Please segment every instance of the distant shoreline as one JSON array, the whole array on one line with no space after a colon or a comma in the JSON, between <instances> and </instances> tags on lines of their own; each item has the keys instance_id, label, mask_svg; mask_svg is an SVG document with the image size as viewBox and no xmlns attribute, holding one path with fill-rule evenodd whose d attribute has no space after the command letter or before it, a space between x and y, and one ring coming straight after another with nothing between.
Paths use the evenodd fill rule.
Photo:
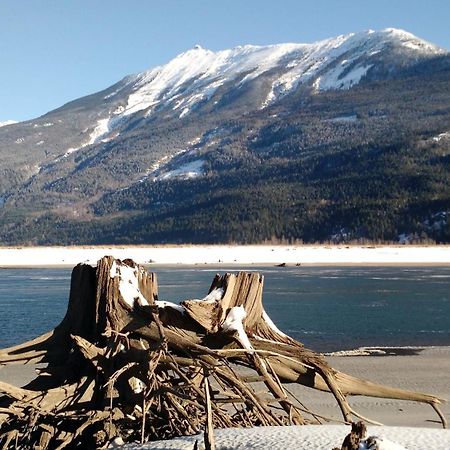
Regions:
<instances>
[{"instance_id":1,"label":"distant shoreline","mask_svg":"<svg viewBox=\"0 0 450 450\"><path fill-rule=\"evenodd\" d=\"M97 260L106 255L111 255L120 259L130 258L139 263L158 266L174 265L191 266L199 265L222 266L249 266L254 265L266 266L284 265L288 266L329 265L355 266L362 265L373 266L382 265L450 265L450 246L364 246L348 245L324 246L304 245L300 246L270 245L256 245L234 246L230 245L136 246L116 246L20 247L0 247L0 268L66 267L71 267L79 263L96 264Z\"/></svg>"}]
</instances>

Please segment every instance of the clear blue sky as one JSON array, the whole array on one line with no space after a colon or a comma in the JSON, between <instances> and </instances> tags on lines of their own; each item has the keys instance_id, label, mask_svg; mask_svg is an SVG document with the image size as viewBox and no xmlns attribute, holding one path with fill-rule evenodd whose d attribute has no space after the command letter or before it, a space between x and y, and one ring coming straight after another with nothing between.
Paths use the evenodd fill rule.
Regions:
<instances>
[{"instance_id":1,"label":"clear blue sky","mask_svg":"<svg viewBox=\"0 0 450 450\"><path fill-rule=\"evenodd\" d=\"M287 42L310 42L354 31L392 27L401 28L450 50L450 0L173 0L0 0L0 122L8 119L23 120L34 118L71 100L107 87L128 74L139 72L163 63L196 44L215 50L246 44L269 44Z\"/></svg>"}]
</instances>

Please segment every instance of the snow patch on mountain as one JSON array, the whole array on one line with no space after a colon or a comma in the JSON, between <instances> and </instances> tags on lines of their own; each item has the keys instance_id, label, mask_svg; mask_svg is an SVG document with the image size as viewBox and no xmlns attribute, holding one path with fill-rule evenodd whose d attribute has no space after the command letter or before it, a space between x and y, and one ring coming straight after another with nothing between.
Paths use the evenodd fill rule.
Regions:
<instances>
[{"instance_id":1,"label":"snow patch on mountain","mask_svg":"<svg viewBox=\"0 0 450 450\"><path fill-rule=\"evenodd\" d=\"M84 147L85 146L82 146L78 147L71 147L67 149L65 153L61 156L55 159L54 162L58 162L65 158L66 158L71 154L75 152Z\"/></svg>"},{"instance_id":2,"label":"snow patch on mountain","mask_svg":"<svg viewBox=\"0 0 450 450\"><path fill-rule=\"evenodd\" d=\"M214 128L196 137L187 143L187 147L165 156L156 161L150 166L142 177L132 184L142 183L149 179L153 181L181 177L188 178L192 178L203 175L203 169L204 161L199 159L192 162L182 163L183 160L194 157L197 153L198 148L205 147L209 147L217 142L217 138L225 131L221 128ZM177 161L182 164L177 167ZM124 190L129 189L131 185L123 189Z\"/></svg>"},{"instance_id":3,"label":"snow patch on mountain","mask_svg":"<svg viewBox=\"0 0 450 450\"><path fill-rule=\"evenodd\" d=\"M115 90L111 93L103 97L104 100L107 100L113 97L119 93L123 88L124 87L119 87L119 88Z\"/></svg>"},{"instance_id":4,"label":"snow patch on mountain","mask_svg":"<svg viewBox=\"0 0 450 450\"><path fill-rule=\"evenodd\" d=\"M433 137L433 141L438 142L442 141L440 140L445 140L450 139L450 132L443 132L438 135Z\"/></svg>"},{"instance_id":5,"label":"snow patch on mountain","mask_svg":"<svg viewBox=\"0 0 450 450\"><path fill-rule=\"evenodd\" d=\"M90 136L89 142L83 146L91 145L99 141L101 137L102 137L109 132L109 126L110 118L106 118L104 119L100 119L97 123L97 125L91 133Z\"/></svg>"},{"instance_id":6,"label":"snow patch on mountain","mask_svg":"<svg viewBox=\"0 0 450 450\"><path fill-rule=\"evenodd\" d=\"M90 145L100 142L107 142L109 139L102 139L105 135L109 133L110 129L110 125L111 119L108 117L97 121L97 124L92 131L89 136L89 140L87 142L83 143L77 147L71 147L67 149L65 153L54 160L53 163L56 163L66 158L73 153ZM84 132L88 132L87 128Z\"/></svg>"},{"instance_id":7,"label":"snow patch on mountain","mask_svg":"<svg viewBox=\"0 0 450 450\"><path fill-rule=\"evenodd\" d=\"M332 118L323 120L324 122L335 123L352 123L357 121L358 119L357 115L355 114L350 114L352 115L339 116Z\"/></svg>"},{"instance_id":8,"label":"snow patch on mountain","mask_svg":"<svg viewBox=\"0 0 450 450\"><path fill-rule=\"evenodd\" d=\"M295 89L300 83L304 83L314 78L316 74L337 58L346 52L349 49L344 45L354 34L348 34L310 44L304 44L300 54L286 65L287 71L273 82L272 88L262 106L266 106Z\"/></svg>"},{"instance_id":9,"label":"snow patch on mountain","mask_svg":"<svg viewBox=\"0 0 450 450\"><path fill-rule=\"evenodd\" d=\"M169 155L166 155L158 160L150 166L146 173L142 178L137 181L142 182L146 180L146 179L151 176L155 180L162 171L162 167L166 166L170 162L175 158L180 156L188 152L191 148L186 148Z\"/></svg>"},{"instance_id":10,"label":"snow patch on mountain","mask_svg":"<svg viewBox=\"0 0 450 450\"><path fill-rule=\"evenodd\" d=\"M160 173L154 180L155 181L167 180L175 178L181 178L186 179L200 177L203 173L204 160L199 159L184 164L172 170L165 172Z\"/></svg>"},{"instance_id":11,"label":"snow patch on mountain","mask_svg":"<svg viewBox=\"0 0 450 450\"><path fill-rule=\"evenodd\" d=\"M176 110L184 107L179 117L180 118L189 113L192 107L202 101L207 100L212 97L215 91L223 84L225 80L221 79L211 83L207 86L200 90L200 92L193 94L186 98L186 97L176 100L175 106L171 109ZM174 97L175 99L178 95Z\"/></svg>"},{"instance_id":12,"label":"snow patch on mountain","mask_svg":"<svg viewBox=\"0 0 450 450\"><path fill-rule=\"evenodd\" d=\"M344 89L348 89L355 85L359 83L362 77L366 75L368 71L373 65L368 65L366 66L358 66L343 75L344 71L344 66L337 67L329 72L325 76L318 77L316 86L318 90Z\"/></svg>"},{"instance_id":13,"label":"snow patch on mountain","mask_svg":"<svg viewBox=\"0 0 450 450\"><path fill-rule=\"evenodd\" d=\"M188 114L190 110L188 107L185 107L181 113L180 112L179 118L181 118Z\"/></svg>"},{"instance_id":14,"label":"snow patch on mountain","mask_svg":"<svg viewBox=\"0 0 450 450\"><path fill-rule=\"evenodd\" d=\"M450 214L450 210L445 210L443 211L439 211L432 214L422 222L422 231L432 235L441 232L447 225L449 220ZM423 237L421 233L415 232L406 232L398 235L398 240L400 244L410 244L419 243Z\"/></svg>"},{"instance_id":15,"label":"snow patch on mountain","mask_svg":"<svg viewBox=\"0 0 450 450\"><path fill-rule=\"evenodd\" d=\"M175 158L180 157L193 150L189 147L178 151L173 154L164 156L151 165L144 175L135 182L125 188L120 190L126 190L137 183L142 183L149 179L154 182L163 180L167 180L175 178L184 178L182 179L194 178L203 175L204 160L199 159L182 164L177 167L172 162ZM170 162L171 167L170 169L169 166Z\"/></svg>"},{"instance_id":16,"label":"snow patch on mountain","mask_svg":"<svg viewBox=\"0 0 450 450\"><path fill-rule=\"evenodd\" d=\"M18 123L17 121L12 120L8 120L6 121L0 122L0 127L2 127Z\"/></svg>"},{"instance_id":17,"label":"snow patch on mountain","mask_svg":"<svg viewBox=\"0 0 450 450\"><path fill-rule=\"evenodd\" d=\"M45 128L53 126L55 124L52 122L46 122L44 123L37 123L33 124L33 128L34 128L47 127Z\"/></svg>"}]
</instances>

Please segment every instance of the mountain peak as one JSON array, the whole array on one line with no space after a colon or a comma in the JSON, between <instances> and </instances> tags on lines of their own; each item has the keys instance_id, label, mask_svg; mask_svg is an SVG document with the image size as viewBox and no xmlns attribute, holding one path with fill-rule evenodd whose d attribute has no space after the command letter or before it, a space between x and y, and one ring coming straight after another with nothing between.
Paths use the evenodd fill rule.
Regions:
<instances>
[{"instance_id":1,"label":"mountain peak","mask_svg":"<svg viewBox=\"0 0 450 450\"><path fill-rule=\"evenodd\" d=\"M418 37L415 35L405 30L396 28L385 28L379 32L380 35L389 40L402 46L423 54L429 54L434 55L448 53L448 51L436 45Z\"/></svg>"},{"instance_id":2,"label":"mountain peak","mask_svg":"<svg viewBox=\"0 0 450 450\"><path fill-rule=\"evenodd\" d=\"M381 30L382 33L387 33L399 36L400 37L404 36L405 37L417 39L417 37L413 34L403 29L392 27L388 27Z\"/></svg>"},{"instance_id":3,"label":"mountain peak","mask_svg":"<svg viewBox=\"0 0 450 450\"><path fill-rule=\"evenodd\" d=\"M434 56L445 51L403 30L392 28L388 28L380 31L368 30L356 33L351 33L307 44L288 43L262 46L244 45L225 50L213 51L205 49L198 44L177 56L166 64L136 76L132 82L132 92L123 113L124 117L144 110L148 116L157 107L166 106L183 118L198 104L210 99L221 85L231 81L241 85L271 71L279 72L279 77L273 81L273 86L262 106L267 105L295 89L299 84L311 84L316 90L347 89L357 84L367 73L374 63L371 59L373 55L382 54L385 48L405 50L405 54L415 53L421 56Z\"/></svg>"}]
</instances>

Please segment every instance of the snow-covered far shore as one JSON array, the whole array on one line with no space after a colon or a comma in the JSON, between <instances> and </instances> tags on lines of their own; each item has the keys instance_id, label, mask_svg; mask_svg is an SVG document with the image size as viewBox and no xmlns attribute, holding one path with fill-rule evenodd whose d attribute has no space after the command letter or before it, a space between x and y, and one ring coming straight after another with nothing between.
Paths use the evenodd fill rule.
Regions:
<instances>
[{"instance_id":1,"label":"snow-covered far shore","mask_svg":"<svg viewBox=\"0 0 450 450\"><path fill-rule=\"evenodd\" d=\"M68 266L72 266L82 262L94 264L103 256L110 255L120 259L131 258L140 264L176 264L189 265L202 264L247 265L255 264L268 265L282 264L291 265L315 264L319 265L370 264L441 264L445 265L450 264L450 246L289 246L267 245L236 246L226 245L193 245L191 246L114 246L34 247L0 247L0 267Z\"/></svg>"}]
</instances>

